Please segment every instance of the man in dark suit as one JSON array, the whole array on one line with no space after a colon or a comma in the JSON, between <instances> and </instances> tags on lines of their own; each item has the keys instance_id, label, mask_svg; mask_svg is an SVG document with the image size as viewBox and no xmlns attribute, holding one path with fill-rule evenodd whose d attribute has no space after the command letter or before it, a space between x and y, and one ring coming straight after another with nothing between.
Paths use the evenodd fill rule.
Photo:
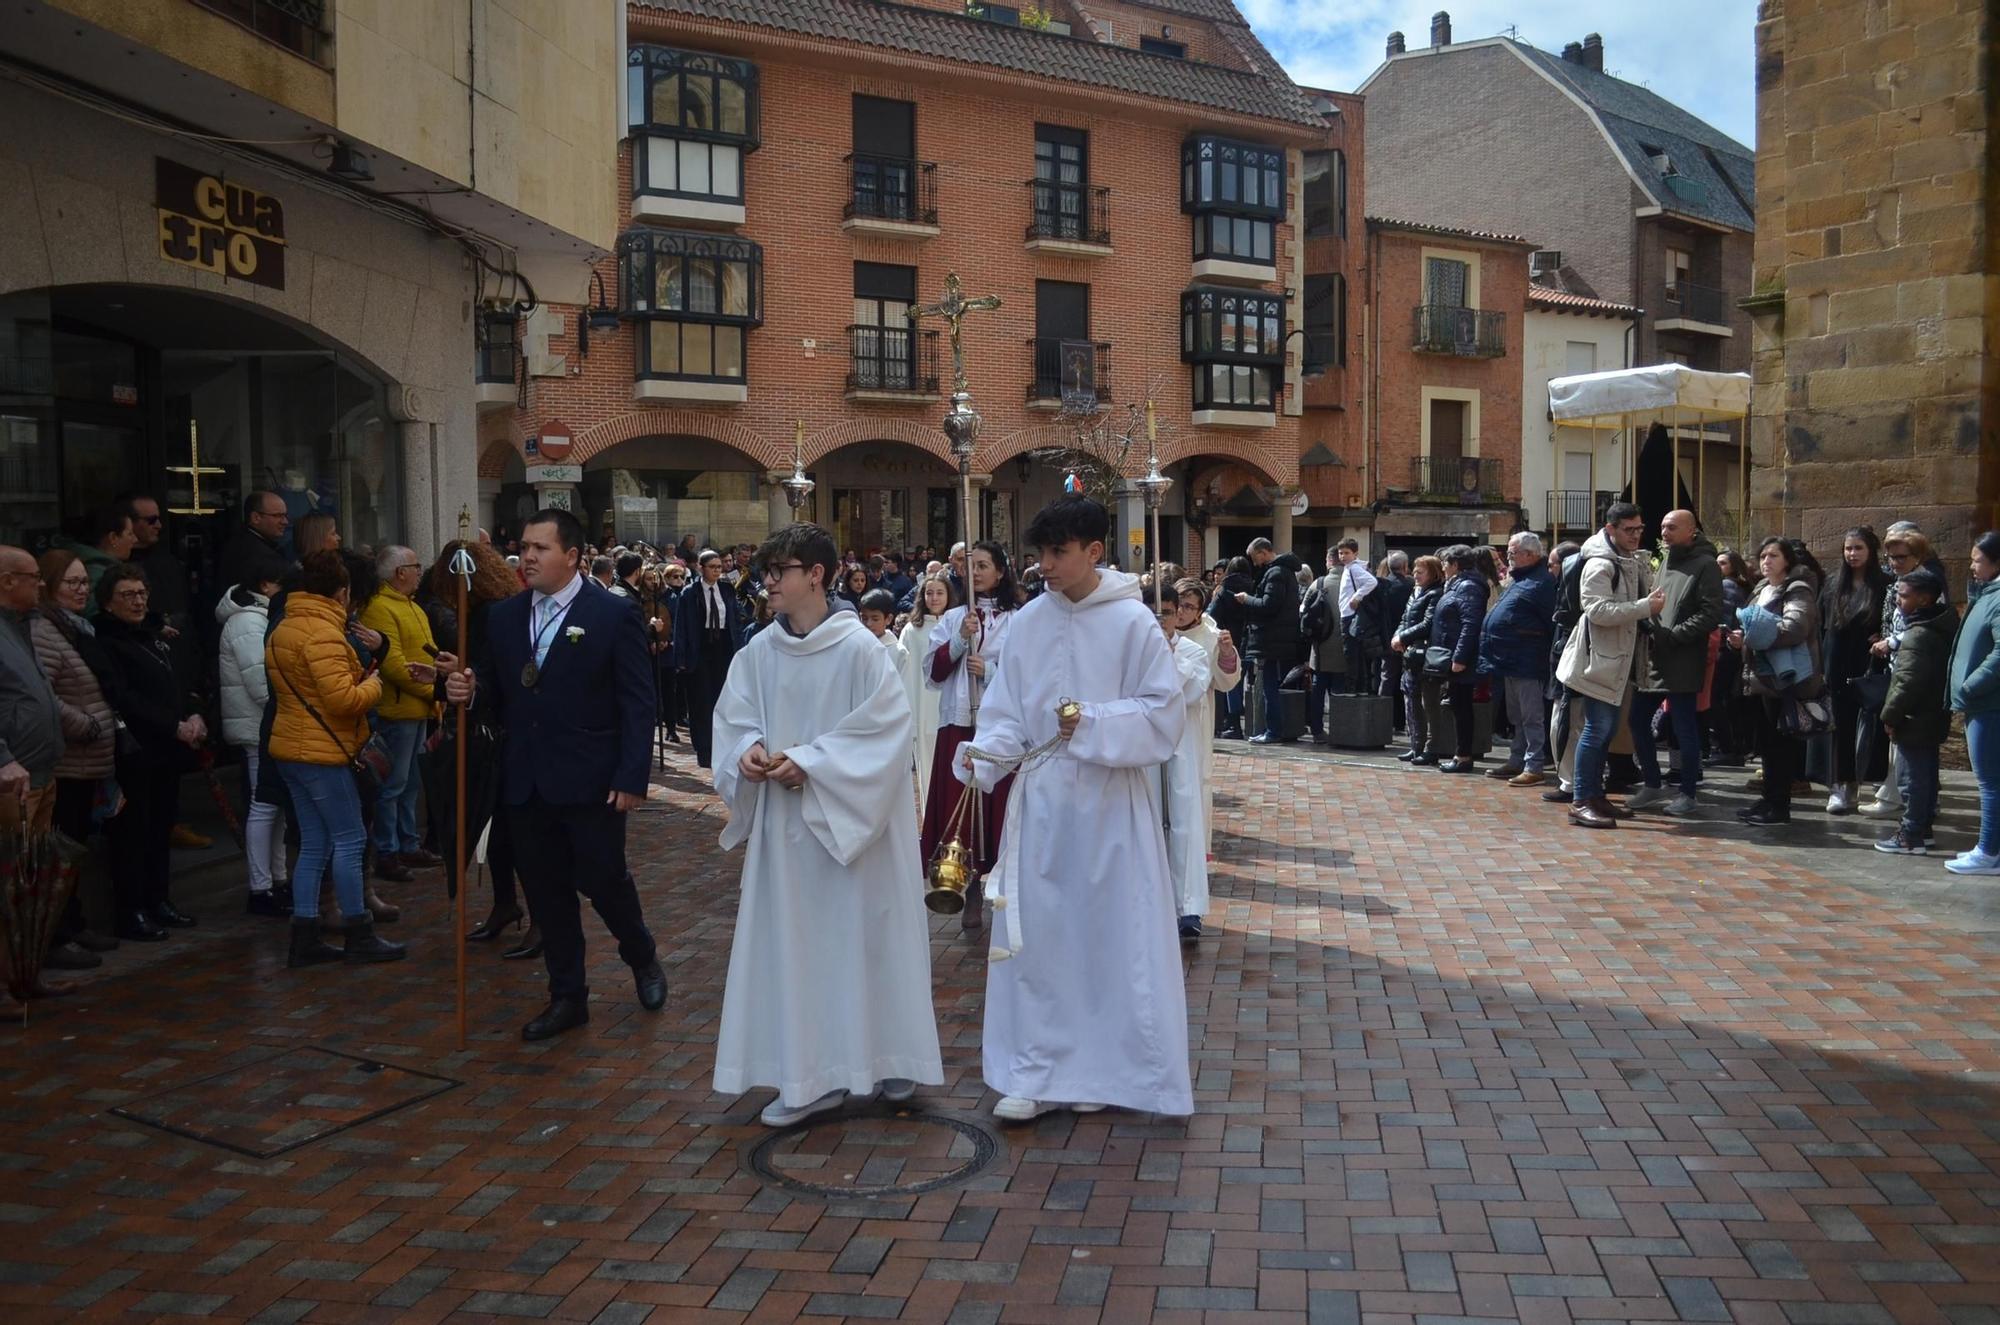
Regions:
<instances>
[{"instance_id":1,"label":"man in dark suit","mask_svg":"<svg viewBox=\"0 0 2000 1325\"><path fill-rule=\"evenodd\" d=\"M690 732L700 768L711 767L712 711L724 685L741 633L743 617L736 593L721 581L723 562L721 554L706 548L698 556L699 577L678 597L674 631L676 669L683 677Z\"/></svg>"},{"instance_id":2,"label":"man in dark suit","mask_svg":"<svg viewBox=\"0 0 2000 1325\"><path fill-rule=\"evenodd\" d=\"M492 707L505 732L500 792L529 905L543 935L551 1003L521 1031L525 1040L543 1040L589 1021L579 894L587 898L618 942L620 956L635 972L639 1002L650 1011L662 1007L668 989L625 857L626 815L646 797L656 699L650 658L639 614L581 573L584 530L568 511L544 510L531 517L521 533L521 570L529 589L494 606L489 612L486 660L471 683L459 672L447 681L447 698Z\"/></svg>"}]
</instances>

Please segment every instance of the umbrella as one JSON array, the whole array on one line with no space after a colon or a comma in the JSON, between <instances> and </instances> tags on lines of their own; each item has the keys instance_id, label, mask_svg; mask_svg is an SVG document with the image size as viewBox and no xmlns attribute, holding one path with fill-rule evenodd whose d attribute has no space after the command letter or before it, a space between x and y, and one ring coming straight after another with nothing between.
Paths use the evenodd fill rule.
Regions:
<instances>
[{"instance_id":1,"label":"umbrella","mask_svg":"<svg viewBox=\"0 0 2000 1325\"><path fill-rule=\"evenodd\" d=\"M25 804L17 827L0 836L0 956L9 992L22 1003L25 1024L27 1002L38 985L44 957L77 878L84 847L59 832L28 832Z\"/></svg>"},{"instance_id":2,"label":"umbrella","mask_svg":"<svg viewBox=\"0 0 2000 1325\"><path fill-rule=\"evenodd\" d=\"M213 746L204 746L199 755L199 766L203 774L211 797L232 837L240 850L246 847L245 831L232 802L218 777L215 766L215 752ZM254 796L254 788L249 788L250 795Z\"/></svg>"}]
</instances>

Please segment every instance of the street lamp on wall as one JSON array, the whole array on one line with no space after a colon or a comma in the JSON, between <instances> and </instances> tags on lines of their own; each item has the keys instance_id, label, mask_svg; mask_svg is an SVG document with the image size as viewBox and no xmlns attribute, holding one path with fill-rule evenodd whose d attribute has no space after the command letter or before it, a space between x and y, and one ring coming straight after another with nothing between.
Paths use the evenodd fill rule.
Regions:
<instances>
[{"instance_id":1,"label":"street lamp on wall","mask_svg":"<svg viewBox=\"0 0 2000 1325\"><path fill-rule=\"evenodd\" d=\"M579 317L579 353L587 357L589 350L589 333L594 330L606 334L616 330L621 320L617 311L608 305L601 272L593 270L592 275L592 285L595 303Z\"/></svg>"}]
</instances>

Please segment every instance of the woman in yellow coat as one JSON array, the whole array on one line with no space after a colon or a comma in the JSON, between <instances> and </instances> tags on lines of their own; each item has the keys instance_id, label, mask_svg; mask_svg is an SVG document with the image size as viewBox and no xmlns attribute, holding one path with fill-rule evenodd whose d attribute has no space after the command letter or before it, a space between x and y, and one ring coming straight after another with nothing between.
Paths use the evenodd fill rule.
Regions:
<instances>
[{"instance_id":1,"label":"woman in yellow coat","mask_svg":"<svg viewBox=\"0 0 2000 1325\"><path fill-rule=\"evenodd\" d=\"M288 965L296 967L343 959L351 963L393 960L406 956L404 947L378 939L363 896L362 863L366 838L354 766L356 755L371 737L368 715L382 695L376 660L365 665L348 638L349 576L338 551L324 549L305 557L299 585L284 598L284 617L266 643L266 666L276 708L268 749L274 766L291 794L302 846L293 877L293 917ZM345 934L345 952L324 943L319 936L319 886L330 861Z\"/></svg>"}]
</instances>

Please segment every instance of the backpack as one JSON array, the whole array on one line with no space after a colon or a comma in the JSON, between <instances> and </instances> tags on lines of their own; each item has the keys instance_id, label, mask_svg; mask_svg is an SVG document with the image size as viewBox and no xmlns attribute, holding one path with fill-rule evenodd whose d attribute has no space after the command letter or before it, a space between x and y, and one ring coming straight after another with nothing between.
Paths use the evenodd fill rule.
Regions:
<instances>
[{"instance_id":1,"label":"backpack","mask_svg":"<svg viewBox=\"0 0 2000 1325\"><path fill-rule=\"evenodd\" d=\"M1622 567L1616 558L1598 558L1579 553L1568 560L1563 567L1558 590L1558 597L1554 620L1559 634L1567 634L1583 617L1580 582L1586 563L1593 559L1611 560L1613 564L1612 588L1615 592L1619 587L1622 576Z\"/></svg>"},{"instance_id":2,"label":"backpack","mask_svg":"<svg viewBox=\"0 0 2000 1325\"><path fill-rule=\"evenodd\" d=\"M1307 641L1314 644L1322 643L1332 638L1338 627L1338 616L1321 581L1321 589L1304 608L1301 624L1302 633Z\"/></svg>"}]
</instances>

